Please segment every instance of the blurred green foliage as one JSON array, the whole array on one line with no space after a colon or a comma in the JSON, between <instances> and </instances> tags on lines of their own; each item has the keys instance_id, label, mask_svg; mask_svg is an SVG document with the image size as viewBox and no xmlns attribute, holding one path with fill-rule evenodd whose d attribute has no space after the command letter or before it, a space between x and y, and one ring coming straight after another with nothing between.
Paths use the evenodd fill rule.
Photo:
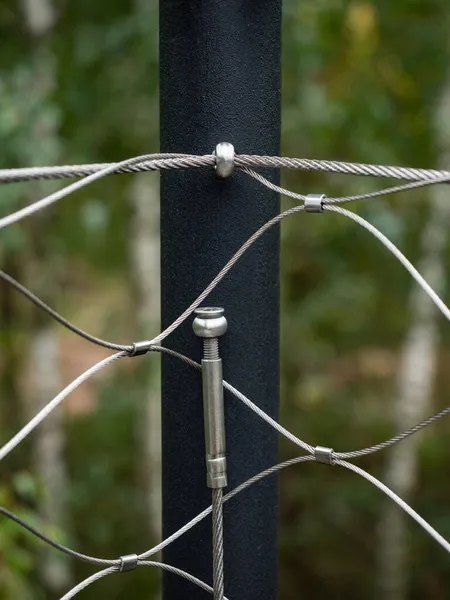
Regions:
<instances>
[{"instance_id":1,"label":"blurred green foliage","mask_svg":"<svg viewBox=\"0 0 450 600\"><path fill-rule=\"evenodd\" d=\"M433 167L439 158L432 121L441 89L448 78L450 6L446 0L284 0L283 41L283 155ZM395 260L367 233L336 214L320 218L292 217L282 228L282 420L304 440L348 451L375 443L392 433L390 409L399 349L410 320L406 304L412 281ZM158 12L156 2L111 0L107 3L84 0L55 2L56 22L46 38L37 40L28 34L19 2L0 1L0 142L2 167L105 161L158 150ZM353 474L304 464L281 476L281 598L285 600L333 598L359 599L373 596L375 528L384 501L379 492ZM142 373L119 373L101 387L94 413L69 419L66 427L72 531L66 542L83 552L108 557L151 546L152 542L140 524L145 515L145 495L134 459L139 444L136 434L146 381ZM130 175L105 179L59 204L45 222L44 256L54 256L45 266L57 269L62 281L56 304L70 319L83 292L94 305L101 285L131 286L128 234L129 203L123 201L130 186ZM5 439L24 417L18 406L20 371L14 369L30 324L30 309L4 289L1 304L1 439ZM413 505L449 539L450 533L447 423L438 423L422 438L420 486ZM45 598L34 561L37 543L11 522L0 519L0 600ZM428 189L354 206L404 250L413 262L417 260L419 234L428 213ZM410 569L413 579L411 600L449 598L447 557L420 529L410 526ZM27 444L2 464L0 502L34 523L33 510L40 483L33 480ZM287 172L283 183L303 193L320 191L335 196L376 189L387 182L356 178ZM83 599L154 598L158 575L139 569L131 578L108 578L84 592ZM0 252L3 268L20 277L34 249L32 224L25 223L3 231ZM95 332L114 340L126 337L130 308L125 304L106 314ZM443 328L435 401L436 409L448 404L448 332ZM30 185L2 186L1 215L30 200ZM375 475L380 475L386 456L378 455L360 461ZM93 571L87 564L73 563L77 581ZM40 84L50 68L56 79L50 89ZM44 194L53 184L31 186L31 194ZM296 451L282 443L283 459Z\"/></svg>"}]
</instances>

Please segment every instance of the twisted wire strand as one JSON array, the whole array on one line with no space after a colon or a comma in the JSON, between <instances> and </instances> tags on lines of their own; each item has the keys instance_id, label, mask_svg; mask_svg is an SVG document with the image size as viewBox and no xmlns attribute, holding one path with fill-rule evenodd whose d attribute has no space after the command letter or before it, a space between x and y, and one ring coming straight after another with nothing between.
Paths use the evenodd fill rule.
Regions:
<instances>
[{"instance_id":1,"label":"twisted wire strand","mask_svg":"<svg viewBox=\"0 0 450 600\"><path fill-rule=\"evenodd\" d=\"M165 563L153 561L139 561L137 566L146 567L156 567L174 574L183 578L211 594L213 594L213 588L198 578L183 570ZM120 572L119 567L109 567L94 574L84 580L63 596L60 600L69 600L75 597L80 592L93 583L106 576L111 574ZM227 600L227 598L223 596L223 600Z\"/></svg>"},{"instance_id":2,"label":"twisted wire strand","mask_svg":"<svg viewBox=\"0 0 450 600\"><path fill-rule=\"evenodd\" d=\"M30 291L11 276L0 269L0 278L13 287L26 298L39 308L44 311L66 328L83 338L97 345L113 350L131 352L133 347L129 346L121 345L106 341L90 334L79 328L67 320Z\"/></svg>"},{"instance_id":3,"label":"twisted wire strand","mask_svg":"<svg viewBox=\"0 0 450 600\"><path fill-rule=\"evenodd\" d=\"M49 545L75 558L94 564L106 566L115 566L120 565L120 559L103 559L83 554L70 549L56 542L38 530L10 511L0 506L0 514L12 520ZM224 388L228 390L241 401L245 404L259 416L266 421L280 433L296 444L312 454L314 450L312 446L307 445L275 421L244 395L224 380ZM175 351L165 347L157 346L149 347L149 351L154 352L164 353L180 360L189 366L201 371L202 368L200 364L185 356ZM51 411L55 409L64 398L62 398L58 403L53 400L45 407L47 409L45 417L49 415ZM84 381L93 373L86 372ZM202 518L210 513L206 512ZM33 430L29 429L27 435ZM67 392L67 388L62 392ZM70 392L65 395L66 398ZM114 355L111 359L118 355ZM59 394L57 398L61 398ZM41 415L42 411L37 416Z\"/></svg>"},{"instance_id":4,"label":"twisted wire strand","mask_svg":"<svg viewBox=\"0 0 450 600\"><path fill-rule=\"evenodd\" d=\"M369 223L357 215L335 206L330 205L339 202L360 199L382 195L386 193L394 193L394 191L403 191L411 188L433 183L438 183L439 176L434 175L434 180L416 182L405 186L399 186L378 192L343 198L327 199L325 209L331 211L337 212L352 219L367 229L385 245L398 259L412 275L414 278L435 303L447 319L449 319L450 311L442 301L406 258L385 236ZM449 411L445 410L408 431L376 446L352 453L335 453L333 457L335 461L334 463L349 469L361 475L385 492L405 510L435 539L448 551L450 546L447 541L420 517L405 503L388 488L367 473L351 464L341 460L338 456L360 456L362 452L366 453L386 447L401 440L429 424ZM191 313L203 300L229 271L250 245L268 229L288 216L304 209L304 206L297 206L275 217L265 224L250 237L230 260L216 277L191 306L170 326L152 341L154 343L163 339L191 314ZM58 396L51 402L24 428L7 444L0 451L0 460L28 434L27 428L35 422L32 428L38 425L57 404L53 407L53 403L58 400L58 404L76 387L95 372L113 360L126 355L126 351L130 351L131 346L119 346L115 345L110 347L119 348L124 350L113 356L106 359L97 364L76 380ZM137 165L143 157L138 158L111 165L102 170L98 171L85 179L46 198L4 219L0 220L0 228L27 216L49 204L56 201L91 182L117 170L119 165L127 163L132 164L136 161ZM211 511L211 507L205 511L188 524L189 528L195 525L198 521L207 516ZM33 302L54 316L53 311L33 295ZM96 577L103 576L117 570L117 561L110 568L92 577ZM257 178L261 183L273 185L261 176L246 169L247 173ZM448 181L450 173L442 172L440 182ZM316 460L312 455L308 457L299 457L303 460L296 460L296 462L302 462L308 460ZM102 344L103 341L86 334L87 338L96 343L100 342ZM289 465L285 462L284 465L276 465L270 473ZM225 501L237 493L238 487L224 498ZM93 557L88 557L74 552L72 556L84 557L82 559L90 559ZM259 480L257 475L253 481L246 482L247 485L239 490L240 491L252 483ZM307 445L301 446L309 452L313 450L311 446ZM102 559L92 559L98 561L96 564L106 564ZM159 545L160 550L162 544L170 543L170 537ZM66 321L61 317L58 321L66 326ZM76 332L83 332L77 328L71 328L69 323L69 328ZM304 199L304 196L290 194L296 198ZM15 288L23 293L24 287L21 291L19 283ZM213 164L213 158L207 157L211 164ZM283 191L283 188L276 187L276 191ZM159 168L157 162L158 161L154 161L155 168ZM394 176L386 173L379 176ZM156 547L149 552L153 553L157 551ZM141 556L142 559L144 556L149 556L148 552ZM426 177L430 176L430 172L426 171ZM91 577L89 582L96 581ZM264 476L271 474L267 471ZM11 448L9 445L15 442ZM357 173L360 174L371 174L369 173ZM72 596L65 597L66 600ZM232 391L232 385L229 390Z\"/></svg>"},{"instance_id":5,"label":"twisted wire strand","mask_svg":"<svg viewBox=\"0 0 450 600\"><path fill-rule=\"evenodd\" d=\"M450 179L448 175L415 181L411 183L404 184L351 196L335 197L328 197L323 200L323 204L338 204L367 199L380 197L392 194L433 185L448 183ZM306 201L306 196L276 185L260 174L244 166L241 170L269 189L277 192L284 196L299 200Z\"/></svg>"},{"instance_id":6,"label":"twisted wire strand","mask_svg":"<svg viewBox=\"0 0 450 600\"><path fill-rule=\"evenodd\" d=\"M422 188L427 186L448 183L450 180L449 176L443 176L432 179L415 181L411 183L404 184L356 195L340 197L332 197L323 199L324 204L337 204L379 197L415 189ZM285 195L292 195L290 193Z\"/></svg>"},{"instance_id":7,"label":"twisted wire strand","mask_svg":"<svg viewBox=\"0 0 450 600\"><path fill-rule=\"evenodd\" d=\"M183 321L188 317L228 272L255 240L262 235L266 230L286 217L303 210L304 206L296 206L278 215L262 226L246 241L216 277L189 308L161 334L148 344L154 344L167 336ZM367 229L385 245L398 259L405 267L442 312L446 318L450 320L450 312L448 308L434 291L402 253L379 231L372 225L358 215L336 206L326 205L323 209L335 212L348 217ZM101 345L107 344L111 347L119 347L128 353L133 346L122 346L114 345L89 335L73 326L10 277L5 275L4 279L10 283L34 302L65 325L67 324L71 330L76 332ZM290 432L282 431L268 415L258 413L267 421L284 435L291 436ZM289 438L295 443L311 453L313 448L294 437ZM240 394L230 386L230 392ZM250 403L248 405L253 409L258 408Z\"/></svg>"},{"instance_id":8,"label":"twisted wire strand","mask_svg":"<svg viewBox=\"0 0 450 600\"><path fill-rule=\"evenodd\" d=\"M314 454L314 447L308 444L297 437L266 413L241 392L224 380L223 387L248 407L258 416L266 422L279 433L296 445L310 454ZM169 348L155 345L151 346L149 350L167 354L198 370L202 369L200 364L184 355Z\"/></svg>"},{"instance_id":9,"label":"twisted wire strand","mask_svg":"<svg viewBox=\"0 0 450 600\"><path fill-rule=\"evenodd\" d=\"M420 423L412 427L406 431L398 434L387 440L378 444L360 450L345 452L333 452L333 459L347 459L356 458L374 453L387 448L402 441L408 437L427 427L441 418L450 414L450 407L446 407L440 411L424 420Z\"/></svg>"},{"instance_id":10,"label":"twisted wire strand","mask_svg":"<svg viewBox=\"0 0 450 600\"><path fill-rule=\"evenodd\" d=\"M151 344L158 344L174 331L203 301L220 282L254 242L272 227L288 217L304 210L304 205L298 205L287 210L274 217L260 227L239 249L211 282L196 299L176 320L157 336L150 341ZM450 320L450 311L445 304L419 273L400 251L380 232L373 226L362 218L338 206L334 206L335 203L348 200L344 198L327 199L329 203L324 203L323 209L336 212L353 219L372 233L392 252L411 274L416 281L429 296L445 316ZM371 193L347 198L358 199L369 197L382 196L386 193L391 193L425 185L428 185L436 181L425 182L422 181ZM301 196L275 186L280 192L297 198ZM272 189L272 184L264 178L257 176L258 181ZM444 175L448 179L450 174Z\"/></svg>"},{"instance_id":11,"label":"twisted wire strand","mask_svg":"<svg viewBox=\"0 0 450 600\"><path fill-rule=\"evenodd\" d=\"M127 355L125 352L119 352L98 362L83 373L73 381L43 408L15 435L5 444L0 449L0 462L19 444L55 409L60 403L85 381L105 367L115 361Z\"/></svg>"},{"instance_id":12,"label":"twisted wire strand","mask_svg":"<svg viewBox=\"0 0 450 600\"><path fill-rule=\"evenodd\" d=\"M223 522L223 492L221 488L212 490L212 547L214 600L224 600L224 555Z\"/></svg>"},{"instance_id":13,"label":"twisted wire strand","mask_svg":"<svg viewBox=\"0 0 450 600\"><path fill-rule=\"evenodd\" d=\"M241 171L247 174L269 189L273 191L277 192L283 195L291 197L295 199L304 201L307 198L304 195L297 193L291 191L277 185L272 182L260 174L247 167L242 167Z\"/></svg>"},{"instance_id":14,"label":"twisted wire strand","mask_svg":"<svg viewBox=\"0 0 450 600\"><path fill-rule=\"evenodd\" d=\"M386 247L399 261L409 272L418 284L434 303L446 319L450 321L450 310L440 297L399 249L382 233L374 226L359 215L337 206L326 205L323 210L334 212L344 216L352 220L366 229Z\"/></svg>"},{"instance_id":15,"label":"twisted wire strand","mask_svg":"<svg viewBox=\"0 0 450 600\"><path fill-rule=\"evenodd\" d=\"M301 456L283 462L273 466L261 472L245 481L223 497L224 503L252 485L262 480L266 477L274 474L283 469L293 465L305 462L312 462L316 459L312 456ZM146 559L162 550L179 538L205 518L212 512L212 506L210 506L173 534L156 546L138 556L138 565L146 566L148 562ZM103 577L112 573L120 571L118 566L111 566L91 576L76 586L62 598L59 600L69 600L91 584ZM202 582L193 576L164 563L151 563L152 566L157 565L164 569L185 577L211 593L213 592L213 588Z\"/></svg>"},{"instance_id":16,"label":"twisted wire strand","mask_svg":"<svg viewBox=\"0 0 450 600\"><path fill-rule=\"evenodd\" d=\"M378 177L409 180L432 179L439 177L443 177L450 178L450 172L444 170L422 169L394 166L377 165L336 161L321 160L268 156L259 156L238 154L235 158L235 164L239 167L267 167L295 169L305 171L313 171Z\"/></svg>"},{"instance_id":17,"label":"twisted wire strand","mask_svg":"<svg viewBox=\"0 0 450 600\"><path fill-rule=\"evenodd\" d=\"M197 161L197 166L205 165L214 160L213 156L189 158L169 159L160 160L154 159L152 154L147 154L111 164L41 199L7 216L0 219L0 229L17 222L45 208L80 189L92 183L125 167L130 167L142 163L151 162L155 169L165 168L179 168L183 165L186 167L193 166Z\"/></svg>"},{"instance_id":18,"label":"twisted wire strand","mask_svg":"<svg viewBox=\"0 0 450 600\"><path fill-rule=\"evenodd\" d=\"M102 559L83 554L73 550L53 540L25 521L17 515L3 507L0 507L0 514L17 524L47 544L67 555L91 564L107 566L120 566L120 559L112 560Z\"/></svg>"},{"instance_id":19,"label":"twisted wire strand","mask_svg":"<svg viewBox=\"0 0 450 600\"><path fill-rule=\"evenodd\" d=\"M262 480L266 477L274 474L281 470L293 465L305 462L315 462L315 456L300 456L283 462L273 466L253 476L226 494L223 498L224 503L228 501L252 485ZM187 532L208 516L212 511L212 507L210 506L195 517L170 536L152 548L138 556L139 560L145 559L161 551Z\"/></svg>"},{"instance_id":20,"label":"twisted wire strand","mask_svg":"<svg viewBox=\"0 0 450 600\"><path fill-rule=\"evenodd\" d=\"M393 491L380 481L359 467L343 460L337 459L334 464L341 466L358 474L382 491L402 508L410 516L434 539L448 552L450 552L450 543L441 535L411 507Z\"/></svg>"},{"instance_id":21,"label":"twisted wire strand","mask_svg":"<svg viewBox=\"0 0 450 600\"><path fill-rule=\"evenodd\" d=\"M396 166L309 159L284 157L237 154L235 158L235 165L239 168L257 167L282 168L363 176L369 176L408 180L422 180L446 177L450 179L450 172L442 170L413 168ZM9 183L44 179L49 180L82 177L87 176L119 163L96 163L90 164L55 166L46 166L0 170L0 183ZM200 156L185 154L150 154L147 159L135 164L123 165L114 169L111 173L133 173L154 170L196 168L215 165L215 158L213 154Z\"/></svg>"},{"instance_id":22,"label":"twisted wire strand","mask_svg":"<svg viewBox=\"0 0 450 600\"><path fill-rule=\"evenodd\" d=\"M142 566L157 567L167 571L184 578L204 590L212 594L214 592L213 588L201 580L191 574L171 565L165 563L150 561L139 561L137 565ZM222 600L228 600L224 595Z\"/></svg>"},{"instance_id":23,"label":"twisted wire strand","mask_svg":"<svg viewBox=\"0 0 450 600\"><path fill-rule=\"evenodd\" d=\"M23 168L5 169L0 169L0 183L10 183L40 180L55 180L59 179L84 177L90 175L117 163L95 163L90 164L55 166L50 166ZM113 174L126 174L160 170L196 168L210 166L215 164L215 159L213 155L208 155L200 156L178 153L160 153L148 155L149 159L137 164L119 167Z\"/></svg>"},{"instance_id":24,"label":"twisted wire strand","mask_svg":"<svg viewBox=\"0 0 450 600\"><path fill-rule=\"evenodd\" d=\"M162 332L152 339L147 341L148 346L157 345L167 337L184 322L214 289L256 240L272 227L280 222L285 218L296 213L304 211L304 206L300 205L289 209L273 218L260 227L238 250L231 258L217 275L189 307L171 324ZM94 343L113 349L119 349L129 353L133 351L133 345L120 345L105 341L90 335L70 323L55 311L49 307L23 286L14 280L11 276L4 274L3 279L12 285L20 292L64 326L68 327L73 332ZM88 177L71 185L73 186L85 182L90 178ZM105 171L101 171L89 177L99 176ZM74 190L67 192L69 186L60 192L72 193ZM22 211L18 211L18 213L13 213L12 218ZM2 219L0 219L0 230L1 228ZM44 199L47 201L50 196Z\"/></svg>"},{"instance_id":25,"label":"twisted wire strand","mask_svg":"<svg viewBox=\"0 0 450 600\"><path fill-rule=\"evenodd\" d=\"M76 596L79 592L86 588L91 584L108 575L119 571L119 567L113 566L102 570L90 576L73 588L63 596L60 600L69 600Z\"/></svg>"},{"instance_id":26,"label":"twisted wire strand","mask_svg":"<svg viewBox=\"0 0 450 600\"><path fill-rule=\"evenodd\" d=\"M149 342L148 344L157 345L173 332L180 324L184 322L203 301L228 273L252 244L268 230L279 223L287 217L296 213L304 211L304 206L300 205L289 209L277 215L264 224L253 234L246 240L238 250L210 283L181 315L163 331Z\"/></svg>"},{"instance_id":27,"label":"twisted wire strand","mask_svg":"<svg viewBox=\"0 0 450 600\"><path fill-rule=\"evenodd\" d=\"M186 310L160 334L148 341L148 345L157 345L175 330L180 324L186 320L228 273L251 245L269 229L287 217L304 210L304 204L291 208L276 216L261 226L255 233L250 236L211 282ZM360 217L341 208L326 204L323 209L331 210L352 218L368 229L382 241L404 265L439 308L449 319L450 313L447 307L406 258L378 231ZM121 349L128 352L132 351L132 346L123 346L104 341L86 334L71 324L68 328L95 343L115 349ZM50 309L49 314L68 327L68 323L59 315ZM46 310L46 306L41 300L34 303ZM104 176L106 170L96 173L90 177ZM370 194L379 196L383 195L386 191L381 190ZM72 185L72 186L86 182L90 179L88 177ZM331 202L343 201L344 197L340 199L327 199ZM270 183L263 178L259 180L265 185ZM26 295L32 299L32 295L29 291ZM24 288L15 287L24 293ZM425 184L423 182L418 182L416 186ZM70 186L61 191L66 192ZM290 193L287 189L282 193ZM367 197L367 195L361 195L360 198ZM129 159L136 161L140 159Z\"/></svg>"}]
</instances>

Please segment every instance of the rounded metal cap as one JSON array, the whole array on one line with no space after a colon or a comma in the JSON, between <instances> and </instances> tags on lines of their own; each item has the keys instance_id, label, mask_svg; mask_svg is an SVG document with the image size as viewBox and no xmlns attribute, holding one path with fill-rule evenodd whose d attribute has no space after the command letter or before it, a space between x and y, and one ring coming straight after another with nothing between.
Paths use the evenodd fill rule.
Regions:
<instances>
[{"instance_id":1,"label":"rounded metal cap","mask_svg":"<svg viewBox=\"0 0 450 600\"><path fill-rule=\"evenodd\" d=\"M200 307L195 310L196 317L193 322L193 330L197 336L205 338L213 338L221 336L227 331L228 326L226 318L224 316L224 309L219 307Z\"/></svg>"},{"instance_id":2,"label":"rounded metal cap","mask_svg":"<svg viewBox=\"0 0 450 600\"><path fill-rule=\"evenodd\" d=\"M226 178L230 177L233 173L234 169L235 153L233 145L227 142L222 142L217 145L214 152L216 159L216 163L215 167L217 176L222 178Z\"/></svg>"}]
</instances>

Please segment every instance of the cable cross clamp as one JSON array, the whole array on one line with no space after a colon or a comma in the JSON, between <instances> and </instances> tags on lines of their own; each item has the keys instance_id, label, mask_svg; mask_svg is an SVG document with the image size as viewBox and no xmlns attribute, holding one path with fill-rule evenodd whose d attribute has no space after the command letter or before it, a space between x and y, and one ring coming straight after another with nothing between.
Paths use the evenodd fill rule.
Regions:
<instances>
[{"instance_id":1,"label":"cable cross clamp","mask_svg":"<svg viewBox=\"0 0 450 600\"><path fill-rule=\"evenodd\" d=\"M334 465L333 458L334 449L320 446L316 446L314 449L314 457L317 462L330 465Z\"/></svg>"},{"instance_id":2,"label":"cable cross clamp","mask_svg":"<svg viewBox=\"0 0 450 600\"><path fill-rule=\"evenodd\" d=\"M141 341L132 344L132 348L128 355L130 357L140 356L146 354L150 349L152 345L150 341Z\"/></svg>"},{"instance_id":3,"label":"cable cross clamp","mask_svg":"<svg viewBox=\"0 0 450 600\"><path fill-rule=\"evenodd\" d=\"M304 203L304 207L306 212L310 212L315 213L323 212L324 208L323 207L323 202L326 197L324 194L310 194L306 196Z\"/></svg>"},{"instance_id":4,"label":"cable cross clamp","mask_svg":"<svg viewBox=\"0 0 450 600\"><path fill-rule=\"evenodd\" d=\"M227 487L227 471L223 390L222 362L219 356L218 338L226 332L228 327L223 308L213 307L203 307L196 310L196 317L193 322L193 329L196 335L203 338L204 352L202 363L202 376L206 456L207 476L207 485L212 489Z\"/></svg>"},{"instance_id":5,"label":"cable cross clamp","mask_svg":"<svg viewBox=\"0 0 450 600\"><path fill-rule=\"evenodd\" d=\"M120 557L120 563L119 572L124 572L134 570L137 568L138 564L138 555L136 554L128 554L130 555L125 555Z\"/></svg>"}]
</instances>

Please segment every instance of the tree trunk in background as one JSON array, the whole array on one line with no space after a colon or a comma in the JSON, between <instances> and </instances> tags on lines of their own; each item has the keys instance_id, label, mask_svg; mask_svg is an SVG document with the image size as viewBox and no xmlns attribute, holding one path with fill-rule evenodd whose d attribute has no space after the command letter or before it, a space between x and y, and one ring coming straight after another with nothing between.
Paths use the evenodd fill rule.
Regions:
<instances>
[{"instance_id":1,"label":"tree trunk in background","mask_svg":"<svg viewBox=\"0 0 450 600\"><path fill-rule=\"evenodd\" d=\"M435 306L418 286L414 286L410 295L411 325L406 337L401 355L397 387L397 395L394 402L395 423L396 431L404 431L419 422L432 412L432 391L439 346L438 321L441 317ZM385 600L404 600L408 597L409 581L407 523L408 517L390 500L386 506L379 525L378 556L378 588L376 597ZM428 222L425 226L421 242L422 257L417 268L439 295L445 290L446 279L444 265L444 253L448 237L447 230L450 223L450 205L448 199L448 189L444 186L434 186L430 191L431 202ZM384 482L408 503L414 495L417 479L418 446L421 434L416 434L392 448L389 452ZM441 158L438 168L449 169L450 163L450 80L444 91L435 122L436 136Z\"/></svg>"},{"instance_id":2,"label":"tree trunk in background","mask_svg":"<svg viewBox=\"0 0 450 600\"><path fill-rule=\"evenodd\" d=\"M46 531L55 530L59 533L67 531L67 506L66 502L67 476L64 454L64 433L62 411L55 412L41 424L33 436L34 448L34 465L41 488L37 509ZM29 136L33 146L38 149L43 140L51 155L42 160L56 160L51 151L59 146L56 119L47 119L52 112L52 95L56 85L55 60L48 45L46 36L50 33L56 18L55 10L51 0L23 0L22 5L27 28L35 44L37 68L35 75L34 88L39 97L41 110L33 123ZM59 341L55 325L49 317L34 310L32 338L29 348L29 360L32 384L28 398L28 410L34 414L61 390L62 384L59 357ZM60 257L52 256L50 236L51 210L35 216L29 226L29 233L32 239L31 250L33 254L27 264L27 283L35 293L53 306L58 288L58 278L54 267L60 263ZM72 579L68 558L42 545L40 552L40 570L43 584L49 593L59 595L71 585ZM29 187L33 200L44 192L44 188L37 184Z\"/></svg>"},{"instance_id":3,"label":"tree trunk in background","mask_svg":"<svg viewBox=\"0 0 450 600\"><path fill-rule=\"evenodd\" d=\"M39 498L38 510L46 531L56 530L66 532L67 528L66 502L67 476L64 458L64 446L63 413L57 410L41 424L34 436L35 466L42 488ZM30 365L32 370L33 390L32 405L35 412L44 405L62 389L59 360L59 342L55 326L51 324L36 331L30 347ZM54 594L59 594L69 587L72 579L67 558L51 549L42 548L40 558L42 579L46 588Z\"/></svg>"},{"instance_id":4,"label":"tree trunk in background","mask_svg":"<svg viewBox=\"0 0 450 600\"><path fill-rule=\"evenodd\" d=\"M138 333L139 340L148 339L149 335L159 324L160 310L160 290L159 279L160 261L159 232L159 197L157 185L148 175L136 175L133 180L130 194L133 210L131 240L132 269L135 285L139 326ZM148 514L150 518L149 532L159 540L161 536L161 412L158 370L156 368L156 356L145 357L145 397L143 409L142 429L140 433L144 457L142 478L146 485Z\"/></svg>"}]
</instances>

